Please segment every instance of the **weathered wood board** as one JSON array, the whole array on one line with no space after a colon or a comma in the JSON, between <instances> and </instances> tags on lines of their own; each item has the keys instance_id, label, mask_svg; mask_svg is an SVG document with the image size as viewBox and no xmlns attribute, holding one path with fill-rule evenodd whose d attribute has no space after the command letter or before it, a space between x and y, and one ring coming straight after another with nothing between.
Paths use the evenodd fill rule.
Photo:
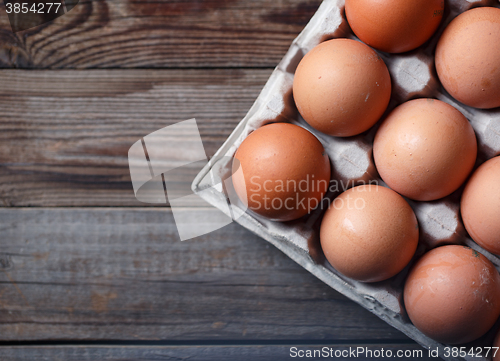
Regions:
<instances>
[{"instance_id":1,"label":"weathered wood board","mask_svg":"<svg viewBox=\"0 0 500 361\"><path fill-rule=\"evenodd\" d=\"M0 8L0 67L48 69L75 68L130 68L187 67L191 68L224 67L274 67L285 53L292 41L303 28L320 4L321 0L202 0L168 0L163 1L149 0L103 0L99 1L81 0L77 6L64 16L38 27L12 34L3 2Z\"/></svg>"},{"instance_id":2,"label":"weathered wood board","mask_svg":"<svg viewBox=\"0 0 500 361\"><path fill-rule=\"evenodd\" d=\"M0 340L162 340L175 341L198 340L212 341L233 340L365 340L409 341L404 335L321 282L268 243L234 223L208 235L183 242L179 240L170 208L0 208ZM207 210L186 208L186 209L202 228Z\"/></svg>"},{"instance_id":3,"label":"weathered wood board","mask_svg":"<svg viewBox=\"0 0 500 361\"><path fill-rule=\"evenodd\" d=\"M0 71L0 179L0 206L144 206L134 198L127 157L128 150L133 143L152 132L180 121L196 118L207 157L211 157L222 144L251 106L271 73L268 69L138 70L39 71L7 70ZM202 169L188 167L176 175L175 182L180 192L189 187L194 177ZM189 203L185 206L197 206Z\"/></svg>"}]
</instances>

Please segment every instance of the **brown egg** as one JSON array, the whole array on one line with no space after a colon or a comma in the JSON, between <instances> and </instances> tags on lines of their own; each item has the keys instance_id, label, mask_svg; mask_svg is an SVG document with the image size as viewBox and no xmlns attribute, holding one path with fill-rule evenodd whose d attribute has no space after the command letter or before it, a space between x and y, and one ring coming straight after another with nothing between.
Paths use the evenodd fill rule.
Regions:
<instances>
[{"instance_id":1,"label":"brown egg","mask_svg":"<svg viewBox=\"0 0 500 361\"><path fill-rule=\"evenodd\" d=\"M235 167L241 166L242 172L233 172L233 185L238 196L249 209L258 214L272 220L285 221L296 219L308 213L319 204L328 188L330 177L330 161L322 145L317 138L308 131L298 126L286 123L276 123L261 127L249 135L242 143L234 156L239 162L235 162Z\"/></svg>"},{"instance_id":2,"label":"brown egg","mask_svg":"<svg viewBox=\"0 0 500 361\"><path fill-rule=\"evenodd\" d=\"M404 302L409 317L413 323L422 333L439 342L454 344L470 342L485 334L493 325L500 314L500 276L491 262L479 253L467 247L455 245L437 247L425 254L412 268L405 283L404 292Z\"/></svg>"},{"instance_id":3,"label":"brown egg","mask_svg":"<svg viewBox=\"0 0 500 361\"><path fill-rule=\"evenodd\" d=\"M489 7L479 7L465 12L456 17L446 28L439 40L436 50L435 59L436 69L441 83L451 96L465 104L473 107L486 109L500 107L500 9Z\"/></svg>"},{"instance_id":4,"label":"brown egg","mask_svg":"<svg viewBox=\"0 0 500 361\"><path fill-rule=\"evenodd\" d=\"M474 241L487 250L495 254L500 255L500 155L489 160L483 164L475 171L465 187L461 202L461 212L463 221L467 231Z\"/></svg>"},{"instance_id":5,"label":"brown egg","mask_svg":"<svg viewBox=\"0 0 500 361\"><path fill-rule=\"evenodd\" d=\"M387 188L376 185L362 185L347 190L334 200L325 214L321 224L320 235L321 246L326 258L335 269L346 276L362 282L375 282L387 279L397 274L409 263L415 252L418 242L419 231L416 216L407 202L397 193Z\"/></svg>"},{"instance_id":6,"label":"brown egg","mask_svg":"<svg viewBox=\"0 0 500 361\"><path fill-rule=\"evenodd\" d=\"M463 184L475 164L477 152L477 144L474 131L467 119L456 109L450 105L438 100L430 99L416 99L404 103L393 110L383 122L375 136L373 153L376 166L382 179L394 190L403 195L414 200L425 201L435 200L446 196L450 194Z\"/></svg>"},{"instance_id":7,"label":"brown egg","mask_svg":"<svg viewBox=\"0 0 500 361\"><path fill-rule=\"evenodd\" d=\"M298 109L303 118L314 128L328 135L343 137L351 136L362 133L374 125L384 112L389 102L391 91L391 82L389 72L383 60L371 49L363 43L348 39L333 39L320 44L307 53L298 66L295 73L293 85L293 96Z\"/></svg>"},{"instance_id":8,"label":"brown egg","mask_svg":"<svg viewBox=\"0 0 500 361\"><path fill-rule=\"evenodd\" d=\"M358 38L367 44L377 49L391 53L400 53L415 49L429 39L436 30L443 16L444 0L360 0L346 0L345 5L346 17L351 28Z\"/></svg>"}]
</instances>

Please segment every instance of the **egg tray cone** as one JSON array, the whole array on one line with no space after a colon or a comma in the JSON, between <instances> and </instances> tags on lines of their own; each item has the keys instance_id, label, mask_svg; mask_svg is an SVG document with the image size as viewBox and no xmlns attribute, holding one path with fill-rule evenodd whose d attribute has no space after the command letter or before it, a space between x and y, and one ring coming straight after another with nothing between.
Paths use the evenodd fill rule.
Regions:
<instances>
[{"instance_id":1,"label":"egg tray cone","mask_svg":"<svg viewBox=\"0 0 500 361\"><path fill-rule=\"evenodd\" d=\"M319 243L319 227L326 204L343 191L357 184L376 182L384 186L377 173L372 154L373 139L380 122L363 134L347 138L338 138L325 135L310 127L300 116L293 101L292 90L294 72L302 57L315 46L325 40L336 38L357 39L350 29L345 17L343 0L324 0L305 28L292 43L291 47L273 72L254 104L219 150L193 181L192 190L210 204L218 208L246 228L271 243L311 273L336 290L370 311L426 348L439 349L439 355L445 360L488 360L492 358L444 358L446 345L437 342L424 335L412 325L404 309L402 296L405 277L412 262L400 273L387 281L370 284L358 282L339 274L324 258ZM254 130L264 125L277 122L293 123L309 130L320 140L329 156L333 166L331 185L323 204L311 213L297 220L288 222L273 222L245 210L229 185L225 193L215 179L230 179L234 153L245 138ZM482 6L500 7L498 1L487 1L447 0L445 4L444 18L433 37L416 50L401 54L378 53L386 63L392 79L392 95L386 114L403 102L417 98L436 98L452 105L465 115L474 129L478 142L478 159L474 169L487 160L500 154L500 109L482 110L468 107L456 101L441 87L435 71L433 53L440 35L448 23L460 13L473 7ZM419 246L414 258L432 248L445 244L461 244L466 245L482 253L500 270L500 259L483 249L470 239L466 232L460 217L459 203L463 187L444 199L430 202L417 202L408 200L418 219L420 230ZM480 339L470 344L453 346L482 347L491 345L496 326Z\"/></svg>"}]
</instances>

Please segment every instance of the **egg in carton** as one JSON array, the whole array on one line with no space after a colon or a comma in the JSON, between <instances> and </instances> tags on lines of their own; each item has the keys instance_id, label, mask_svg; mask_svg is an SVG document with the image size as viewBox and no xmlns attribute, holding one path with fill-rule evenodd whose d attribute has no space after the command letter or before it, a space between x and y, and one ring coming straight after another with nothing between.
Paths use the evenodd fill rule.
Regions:
<instances>
[{"instance_id":1,"label":"egg in carton","mask_svg":"<svg viewBox=\"0 0 500 361\"><path fill-rule=\"evenodd\" d=\"M224 211L241 225L265 239L331 287L356 302L411 338L427 349L438 349L441 358L453 360L462 358L445 357L445 347L450 346L439 343L423 334L410 322L403 305L403 289L405 278L413 261L394 277L378 283L362 283L344 276L335 270L326 260L321 249L319 239L319 228L325 207L319 206L309 214L294 221L284 222L274 222L247 211L231 187L231 182L225 182L228 186L225 193L216 183L231 177L233 156L241 143L251 132L269 123L284 122L295 124L308 130L320 140L330 158L332 166L332 177L329 189L323 201L328 203L343 191L356 185L373 183L385 185L379 176L373 160L373 141L380 122L366 132L349 138L340 138L326 135L309 126L300 115L293 100L292 89L294 73L303 56L317 45L329 39L344 38L358 40L351 30L345 17L344 0L324 0L305 28L293 42L290 48L273 72L254 104L219 150L193 181L192 190L210 203ZM478 143L478 156L474 170L485 161L500 154L500 108L485 110L469 107L453 99L440 84L434 65L434 53L439 37L451 20L461 13L474 7L485 6L500 7L496 0L447 0L445 4L445 12L439 28L427 42L415 50L400 54L390 54L377 51L387 66L392 80L392 93L390 102L381 120L398 105L409 100L419 98L435 98L452 105L467 118L475 131ZM500 259L478 245L469 237L461 220L459 206L463 185L456 191L442 199L426 202L407 200L414 211L420 227L419 245L414 260L430 249L447 244L462 244L482 253L500 270ZM490 346L494 336L496 326L480 339L463 346L470 347ZM473 358L469 355L462 359L486 360L491 357Z\"/></svg>"}]
</instances>

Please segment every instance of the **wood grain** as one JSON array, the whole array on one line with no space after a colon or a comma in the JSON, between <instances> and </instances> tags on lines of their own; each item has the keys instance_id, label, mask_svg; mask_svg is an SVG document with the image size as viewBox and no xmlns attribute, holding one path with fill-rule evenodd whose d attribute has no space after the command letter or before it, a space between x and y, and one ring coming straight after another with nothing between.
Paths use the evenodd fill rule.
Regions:
<instances>
[{"instance_id":1,"label":"wood grain","mask_svg":"<svg viewBox=\"0 0 500 361\"><path fill-rule=\"evenodd\" d=\"M166 340L170 342L196 340L214 341L235 340L312 340L321 341L348 340L409 341L407 337L321 282L268 243L235 224L196 239L180 242L169 208L0 208L0 221L0 341L30 340ZM203 225L205 213L186 208L198 225Z\"/></svg>"},{"instance_id":2,"label":"wood grain","mask_svg":"<svg viewBox=\"0 0 500 361\"><path fill-rule=\"evenodd\" d=\"M270 74L271 70L214 69L210 70L130 70L46 71L0 70L0 148L0 206L143 206L134 196L127 159L128 150L132 144L151 132L180 121L196 118L207 156L211 157L227 138L252 105ZM187 167L175 180L179 192L189 188L194 177L200 169Z\"/></svg>"},{"instance_id":3,"label":"wood grain","mask_svg":"<svg viewBox=\"0 0 500 361\"><path fill-rule=\"evenodd\" d=\"M396 359L409 359L425 361L437 359L429 357L428 351L414 344L375 344L331 345L326 343L320 346L315 346L295 344L291 345L220 346L124 346L120 347L116 346L75 346L15 347L6 347L0 348L0 356L3 361L15 361L19 360L44 361L62 360L67 361L94 361L98 360L119 361L153 361L176 360L205 361L244 361L267 360L277 361L290 360L290 347L298 347L291 352L320 352L324 346L339 352L348 352L359 347L366 347L373 352L383 348L386 352L390 351L394 356L398 351L405 352L415 357L401 358ZM304 359L311 360L332 359L343 361L353 360L353 357L324 358L318 357ZM360 357L359 358L366 361L376 361L382 359L374 357Z\"/></svg>"},{"instance_id":4,"label":"wood grain","mask_svg":"<svg viewBox=\"0 0 500 361\"><path fill-rule=\"evenodd\" d=\"M320 4L321 0L289 0L285 1L263 0L171 0L167 1L147 0L81 0L77 6L66 15L42 26L13 34L2 2L0 10L0 67L48 69L80 68L196 67L275 67L293 40L303 28Z\"/></svg>"}]
</instances>

